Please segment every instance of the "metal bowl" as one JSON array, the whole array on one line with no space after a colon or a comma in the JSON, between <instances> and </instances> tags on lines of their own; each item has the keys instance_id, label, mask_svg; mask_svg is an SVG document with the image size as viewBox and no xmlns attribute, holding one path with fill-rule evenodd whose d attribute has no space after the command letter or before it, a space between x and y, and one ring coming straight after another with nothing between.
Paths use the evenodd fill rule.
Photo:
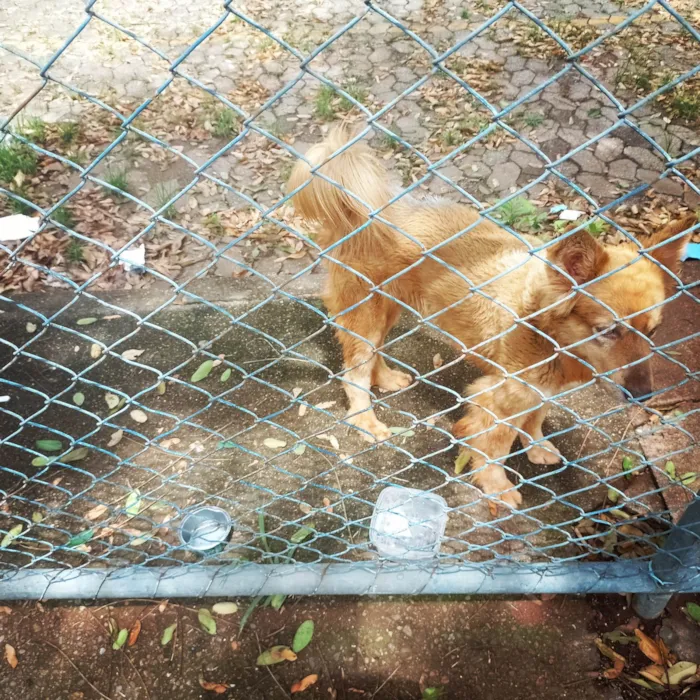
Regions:
<instances>
[{"instance_id":1,"label":"metal bowl","mask_svg":"<svg viewBox=\"0 0 700 700\"><path fill-rule=\"evenodd\" d=\"M219 508L206 506L198 508L189 512L183 519L180 528L180 537L183 544L190 549L198 551L206 551L214 548L226 542L230 534L232 527L231 517L227 512Z\"/></svg>"}]
</instances>

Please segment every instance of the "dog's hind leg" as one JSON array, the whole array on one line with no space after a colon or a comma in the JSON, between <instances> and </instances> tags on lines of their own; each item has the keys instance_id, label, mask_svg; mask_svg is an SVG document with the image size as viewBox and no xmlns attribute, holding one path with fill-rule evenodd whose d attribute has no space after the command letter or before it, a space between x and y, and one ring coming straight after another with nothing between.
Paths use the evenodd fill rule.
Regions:
<instances>
[{"instance_id":1,"label":"dog's hind leg","mask_svg":"<svg viewBox=\"0 0 700 700\"><path fill-rule=\"evenodd\" d=\"M378 358L376 348L381 345L386 334L385 321L387 314L386 306L389 302L375 295L347 313L337 313L333 308L333 300L327 300L327 304L332 314L337 314L335 321L340 327L336 333L342 347L344 364L344 370L340 377L348 398L349 406L346 421L357 427L364 438L370 442L389 438L391 434L387 426L377 418L372 407L372 395L370 389L372 384L373 374ZM345 306L352 306L348 302L346 293Z\"/></svg>"},{"instance_id":2,"label":"dog's hind leg","mask_svg":"<svg viewBox=\"0 0 700 700\"><path fill-rule=\"evenodd\" d=\"M387 392L393 392L409 386L412 382L413 378L410 374L390 368L385 361L382 355L377 354L372 373L372 386L376 386L381 390ZM391 302L387 302L387 312L384 321L384 334L380 341L380 345L384 344L387 334L395 324L400 314L401 310L399 305Z\"/></svg>"},{"instance_id":3,"label":"dog's hind leg","mask_svg":"<svg viewBox=\"0 0 700 700\"><path fill-rule=\"evenodd\" d=\"M556 464L560 462L562 457L557 448L548 440L543 439L542 425L548 411L548 406L544 405L528 414L525 417L521 427L523 432L519 432L520 440L523 446L527 451L527 456L529 461L534 464Z\"/></svg>"}]
</instances>

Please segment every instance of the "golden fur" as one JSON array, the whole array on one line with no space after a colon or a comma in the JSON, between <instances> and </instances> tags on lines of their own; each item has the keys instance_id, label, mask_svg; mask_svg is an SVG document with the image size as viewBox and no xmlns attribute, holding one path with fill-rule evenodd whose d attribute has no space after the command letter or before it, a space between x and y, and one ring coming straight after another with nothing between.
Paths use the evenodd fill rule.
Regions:
<instances>
[{"instance_id":1,"label":"golden fur","mask_svg":"<svg viewBox=\"0 0 700 700\"><path fill-rule=\"evenodd\" d=\"M542 423L547 411L547 398L606 373L636 398L651 393L650 345L647 339L661 321L661 308L650 309L665 299L674 282L656 263L640 255L635 245L602 246L584 231L564 237L536 255L513 235L486 220L440 247L434 248L480 219L473 208L441 199L420 199L406 195L386 206L401 190L369 148L360 142L328 161L351 137L340 127L296 164L289 181L289 192L302 187L292 198L297 212L307 220L320 223L319 244L324 250L360 227L364 227L328 254L355 272L329 260L329 279L325 300L329 312L343 329L337 333L343 349L345 371L342 378L349 401L348 421L361 430L367 439L386 439L390 433L372 410L370 386L393 392L411 384L412 376L390 368L378 352L402 310L392 297L415 309L449 334L466 359L477 364L485 374L466 389L469 409L452 431L470 449L472 477L485 493L498 495L505 502L516 507L522 499L500 463L509 453L516 436L527 449L530 461L540 464L557 463L561 455L549 441L543 440ZM677 238L649 253L675 274L687 236ZM653 237L649 248L679 234L695 222L694 216L672 223ZM310 170L309 162L325 177L343 186L346 192ZM573 291L571 279L584 287L589 294ZM615 321L623 318L638 334ZM382 210L368 223L368 211Z\"/></svg>"}]
</instances>

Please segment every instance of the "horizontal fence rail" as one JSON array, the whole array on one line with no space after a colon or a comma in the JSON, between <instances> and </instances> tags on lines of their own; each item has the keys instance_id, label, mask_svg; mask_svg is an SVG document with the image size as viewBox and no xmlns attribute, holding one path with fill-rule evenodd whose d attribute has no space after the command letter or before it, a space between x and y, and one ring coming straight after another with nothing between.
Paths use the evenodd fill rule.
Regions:
<instances>
[{"instance_id":1,"label":"horizontal fence rail","mask_svg":"<svg viewBox=\"0 0 700 700\"><path fill-rule=\"evenodd\" d=\"M700 592L698 425L697 267L668 265L653 234L677 219L689 222L668 239L698 245L693 203L698 201L700 31L671 1L654 0L604 20L552 17L538 3L501 2L479 12L447 1L412 10L412 2L321 3L309 26L326 28L303 41L249 4L225 0L206 26L182 27L176 54L153 33L103 14L98 0L89 0L52 56L39 59L0 34L0 59L31 77L0 115L0 214L33 228L11 241L8 218L0 220L0 599L67 599L298 594L614 593ZM561 300L524 317L494 293L494 286L526 261L476 283L446 259L449 245L475 236L484 222L508 233L550 274L555 246L583 232L614 250L626 245L636 256L594 280L605 281L641 260L650 261L666 276L666 296L620 317L589 282L564 269L571 291L613 313L620 330L649 345L647 353L604 372L582 359L589 378L548 395L535 388L536 402L503 415L493 412L483 433L453 434L452 424L501 385L530 392L528 366L506 370L487 349L523 330L544 338L539 315L555 311ZM354 334L348 319L371 301L393 303L402 320L370 353L410 376L410 385L372 394L371 403L391 435L372 443L345 410L361 366L344 366L336 339ZM415 544L393 559L369 540L377 499L388 486L444 498L446 528L432 557L413 559ZM75 53L93 34L117 37L154 66L146 93L125 101L79 81ZM351 266L342 246L380 227L421 250L415 262L377 282ZM389 200L375 206L329 175L331 166L364 144L404 180ZM434 201L436 195L471 206L475 221L427 246L393 219L398 207ZM362 223L327 245L293 204L321 182L367 213ZM469 294L425 314L393 293L409 273L429 263ZM486 340L468 347L445 328L444 318L475 297L509 320ZM625 39L640 27L673 37L686 59L658 81L638 70L644 48ZM381 67L392 75L362 87L335 72L346 53L361 63L363 42L384 40L402 50ZM503 464L523 503L499 492L484 493L460 453L468 444L486 468ZM324 268L361 285L364 293L339 311L323 306L317 283ZM54 91L80 107L81 118L43 123L31 109ZM324 140L331 120L349 123L346 142L318 162L307 156L307 146ZM650 360L663 370L642 401L618 383ZM128 164L149 160L143 181L172 174L178 184L144 193L128 183ZM505 426L518 438L504 456L485 454L471 441ZM662 317L666 323L685 319L681 334L647 336L635 326L639 314ZM242 54L210 78L218 46L255 46L257 58ZM524 414L550 408L545 438L522 429ZM612 150L610 170L581 178L580 162ZM527 450L550 448L558 445L561 462L529 465ZM233 80L264 65L273 78L244 90ZM283 188L295 162L307 163L309 176L297 187ZM586 338L554 346L557 357L578 358ZM507 97L494 91L494 73L510 64ZM422 114L420 124L396 116L405 104ZM552 56L542 75L527 67L544 53ZM499 380L480 385L472 360ZM195 252L175 265L167 257L188 246ZM446 10L461 29L440 33ZM292 137L279 126L285 114L300 131ZM614 85L597 68L615 61ZM213 518L202 544L198 518ZM527 106L548 98L546 117ZM461 112L444 124L451 102ZM552 92L573 85L568 98ZM213 210L216 196L230 208Z\"/></svg>"}]
</instances>

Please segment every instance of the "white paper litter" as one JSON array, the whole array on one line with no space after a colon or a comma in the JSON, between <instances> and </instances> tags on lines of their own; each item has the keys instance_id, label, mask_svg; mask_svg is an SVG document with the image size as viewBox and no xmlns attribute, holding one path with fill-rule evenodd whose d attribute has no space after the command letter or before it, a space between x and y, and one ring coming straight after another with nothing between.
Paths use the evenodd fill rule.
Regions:
<instances>
[{"instance_id":1,"label":"white paper litter","mask_svg":"<svg viewBox=\"0 0 700 700\"><path fill-rule=\"evenodd\" d=\"M6 216L0 218L0 241L15 241L24 239L36 233L40 226L40 219L31 217L21 214Z\"/></svg>"},{"instance_id":2,"label":"white paper litter","mask_svg":"<svg viewBox=\"0 0 700 700\"><path fill-rule=\"evenodd\" d=\"M127 272L144 268L145 264L145 244L141 244L136 248L126 250L119 255L119 258Z\"/></svg>"},{"instance_id":3,"label":"white paper litter","mask_svg":"<svg viewBox=\"0 0 700 700\"><path fill-rule=\"evenodd\" d=\"M585 214L582 211L566 209L559 214L559 219L567 221L575 221Z\"/></svg>"}]
</instances>

